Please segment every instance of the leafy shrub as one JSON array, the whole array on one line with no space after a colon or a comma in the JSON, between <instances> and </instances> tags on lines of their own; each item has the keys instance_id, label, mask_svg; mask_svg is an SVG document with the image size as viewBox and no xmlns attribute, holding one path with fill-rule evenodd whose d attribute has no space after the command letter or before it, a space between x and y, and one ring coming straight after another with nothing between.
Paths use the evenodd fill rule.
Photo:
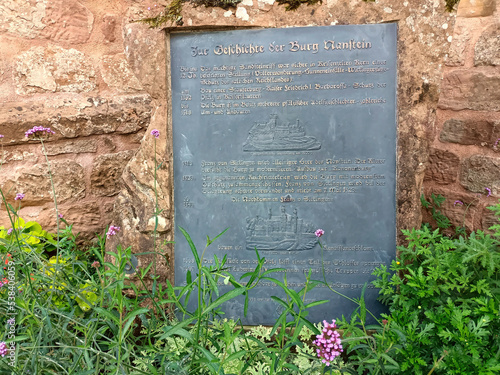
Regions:
<instances>
[{"instance_id":1,"label":"leafy shrub","mask_svg":"<svg viewBox=\"0 0 500 375\"><path fill-rule=\"evenodd\" d=\"M373 271L377 278L373 284L380 289L380 300L389 307L389 312L378 326L363 326L364 318L358 314L354 314L350 321L343 320L339 326L345 329L346 342L351 356L350 360L357 363L357 374L363 374L366 370L370 374L384 373L395 374L471 374L490 375L500 373L500 231L500 225L492 228L497 231L491 235L478 231L453 239L442 234L440 229L432 230L425 225L420 229L404 230L409 245L398 247L399 255L392 263L389 270L384 265ZM500 203L492 208L500 216ZM367 337L368 329L373 329L372 335Z\"/></svg>"}]
</instances>

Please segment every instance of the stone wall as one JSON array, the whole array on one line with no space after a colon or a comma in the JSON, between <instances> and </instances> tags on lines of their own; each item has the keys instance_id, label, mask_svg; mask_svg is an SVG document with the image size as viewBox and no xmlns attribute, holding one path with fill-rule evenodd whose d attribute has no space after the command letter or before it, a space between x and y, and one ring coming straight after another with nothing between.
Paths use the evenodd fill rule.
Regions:
<instances>
[{"instance_id":1,"label":"stone wall","mask_svg":"<svg viewBox=\"0 0 500 375\"><path fill-rule=\"evenodd\" d=\"M115 198L122 188L121 176L126 165L139 148L144 133L154 112L152 93L147 82L141 82L127 53L124 25L131 4L124 1L27 0L3 0L0 4L0 121L2 167L0 184L10 203L18 191L25 194L20 215L27 220L37 220L47 229L54 229L56 217L47 167L40 142L28 140L23 133L34 126L50 127L55 133L44 143L51 165L60 213L83 235L89 237L101 232L111 220ZM0 225L10 226L3 206L0 210ZM165 65L163 57L159 65ZM158 30L153 35L162 34ZM144 45L133 49L143 49Z\"/></svg>"},{"instance_id":2,"label":"stone wall","mask_svg":"<svg viewBox=\"0 0 500 375\"><path fill-rule=\"evenodd\" d=\"M21 214L26 219L39 221L46 228L54 227L55 215L40 143L26 140L23 133L35 125L50 126L56 133L45 143L53 170L60 211L76 230L91 235L111 223L122 227L122 231L110 243L111 247L118 242L133 248L134 253L151 252L153 241L151 234L155 225L154 140L149 134L152 129L160 129L161 135L156 144L158 206L162 211L158 219L160 266L164 277L171 273L166 263L173 254L163 240L172 240L172 149L170 133L168 82L168 41L170 32L229 28L311 26L392 22L398 22L398 122L398 229L419 225L421 218L419 197L423 189L424 173L432 144L427 188L437 188L472 196L479 187L460 183L469 179L459 174L466 170L476 175L492 172L497 164L493 147L496 137L492 114L498 114L498 72L490 47L495 34L492 11L473 18L461 17L455 31L455 13L447 13L443 0L377 0L373 2L358 0L328 0L313 6L301 6L296 12L288 12L273 0L244 0L235 8L227 9L185 6L183 12L183 26L173 26L164 30L152 30L132 20L153 15L157 8L153 2L133 0L3 0L0 4L0 131L5 156L0 183L11 203L16 192L26 193ZM447 55L446 75L437 116L436 111L440 93L442 70ZM139 266L146 265L152 256L140 255ZM7 225L3 206L0 212L0 225ZM472 143L455 143L451 140L466 138ZM493 4L483 0L484 7L494 9ZM486 101L482 100L488 89L492 97ZM491 137L484 141L484 130L490 131ZM486 182L497 195L493 181ZM469 125L472 120L478 126L473 131ZM476 153L486 161L478 163Z\"/></svg>"},{"instance_id":3,"label":"stone wall","mask_svg":"<svg viewBox=\"0 0 500 375\"><path fill-rule=\"evenodd\" d=\"M447 198L443 207L443 213L449 217L454 225L461 226L465 225L468 230L477 229L487 229L496 222L495 215L485 207L497 203L500 196L500 119L500 31L499 12L494 0L488 1L461 0L459 7L452 41L449 52L446 57L435 125L430 128L430 155L425 176L425 191L427 196L440 194Z\"/></svg>"}]
</instances>

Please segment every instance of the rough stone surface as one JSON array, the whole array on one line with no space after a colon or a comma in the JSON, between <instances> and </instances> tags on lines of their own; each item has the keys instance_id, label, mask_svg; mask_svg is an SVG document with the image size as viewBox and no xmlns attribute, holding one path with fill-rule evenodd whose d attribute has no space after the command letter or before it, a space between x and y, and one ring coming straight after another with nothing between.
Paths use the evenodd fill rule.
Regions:
<instances>
[{"instance_id":1,"label":"rough stone surface","mask_svg":"<svg viewBox=\"0 0 500 375\"><path fill-rule=\"evenodd\" d=\"M114 42L116 39L116 32L117 16L113 14L106 14L103 18L103 20L101 26L101 30L105 38L106 43L107 42Z\"/></svg>"},{"instance_id":2,"label":"rough stone surface","mask_svg":"<svg viewBox=\"0 0 500 375\"><path fill-rule=\"evenodd\" d=\"M458 175L459 159L457 155L445 150L433 149L430 153L428 163L425 174L425 180L431 180L439 184L449 184L455 182Z\"/></svg>"},{"instance_id":3,"label":"rough stone surface","mask_svg":"<svg viewBox=\"0 0 500 375\"><path fill-rule=\"evenodd\" d=\"M461 0L459 4L457 12L457 16L462 17L483 17L492 15L495 9L495 0Z\"/></svg>"},{"instance_id":4,"label":"rough stone surface","mask_svg":"<svg viewBox=\"0 0 500 375\"><path fill-rule=\"evenodd\" d=\"M63 138L70 138L111 133L126 134L134 133L144 128L148 125L151 115L150 97L146 94L138 94L136 95L118 95L112 98L94 97L79 95L64 95L45 97L39 97L35 100L4 103L3 109L0 113L0 134L5 135L4 144L17 144L27 142L24 132L36 125L51 127L56 133L49 139L53 141Z\"/></svg>"},{"instance_id":5,"label":"rough stone surface","mask_svg":"<svg viewBox=\"0 0 500 375\"><path fill-rule=\"evenodd\" d=\"M51 45L47 47L34 47L18 56L15 60L14 64L14 77L17 85L16 92L21 95L36 93L51 92L86 92L91 91L96 87L95 78L95 71L92 65L84 54L74 49L65 49L55 45Z\"/></svg>"},{"instance_id":6,"label":"rough stone surface","mask_svg":"<svg viewBox=\"0 0 500 375\"><path fill-rule=\"evenodd\" d=\"M483 194L487 192L485 188L489 188L493 196L497 196L500 195L500 158L494 158L481 155L474 155L462 161L460 177L460 182L464 187L470 191Z\"/></svg>"},{"instance_id":7,"label":"rough stone surface","mask_svg":"<svg viewBox=\"0 0 500 375\"><path fill-rule=\"evenodd\" d=\"M42 21L46 16L46 0L36 0L32 1L26 0L2 0L0 3L0 33L6 32L20 37L31 38L36 38L47 25Z\"/></svg>"},{"instance_id":8,"label":"rough stone surface","mask_svg":"<svg viewBox=\"0 0 500 375\"><path fill-rule=\"evenodd\" d=\"M248 21L249 20L249 16L247 10L244 6L238 6L235 14L237 18L238 18L244 21Z\"/></svg>"},{"instance_id":9,"label":"rough stone surface","mask_svg":"<svg viewBox=\"0 0 500 375\"><path fill-rule=\"evenodd\" d=\"M78 233L77 241L81 241L94 238L98 234L102 235L106 226L101 208L102 202L91 200L86 198L76 203L63 205L59 205L58 213L62 215L67 222L72 225L74 229L73 233ZM39 222L42 222L46 225L43 225L44 230L55 232L57 228L56 221L56 211L52 204L52 207L47 207L38 212L30 210L30 207L21 209L21 213L26 219L30 220L34 219ZM59 223L61 227L66 226L61 220Z\"/></svg>"},{"instance_id":10,"label":"rough stone surface","mask_svg":"<svg viewBox=\"0 0 500 375\"><path fill-rule=\"evenodd\" d=\"M65 220L69 223L71 223L78 227L95 228L92 234L99 230L101 230L104 228L98 228L101 223L100 203L95 201L87 201L84 205L76 204L71 205L64 208L61 212Z\"/></svg>"},{"instance_id":11,"label":"rough stone surface","mask_svg":"<svg viewBox=\"0 0 500 375\"><path fill-rule=\"evenodd\" d=\"M101 73L104 81L109 87L119 92L124 92L128 93L141 91L142 87L140 83L133 73L129 68L128 63L123 53L118 55L104 56L101 62Z\"/></svg>"},{"instance_id":12,"label":"rough stone surface","mask_svg":"<svg viewBox=\"0 0 500 375\"><path fill-rule=\"evenodd\" d=\"M167 53L165 49L165 34L159 30L152 30L141 24L133 23L135 24L127 24L124 28L124 37L125 55L132 70L141 83L144 89L154 98L165 98L167 93L166 82L166 59Z\"/></svg>"},{"instance_id":13,"label":"rough stone surface","mask_svg":"<svg viewBox=\"0 0 500 375\"><path fill-rule=\"evenodd\" d=\"M0 165L11 163L9 162L16 162L25 160L29 160L33 163L37 163L37 155L28 149L24 150L19 149L15 149L8 147L0 148Z\"/></svg>"},{"instance_id":14,"label":"rough stone surface","mask_svg":"<svg viewBox=\"0 0 500 375\"><path fill-rule=\"evenodd\" d=\"M449 52L445 62L447 66L463 66L465 62L465 52L471 38L471 34L469 30L469 25L466 21L465 23L463 18L459 18L456 22L451 44Z\"/></svg>"},{"instance_id":15,"label":"rough stone surface","mask_svg":"<svg viewBox=\"0 0 500 375\"><path fill-rule=\"evenodd\" d=\"M482 34L477 42L475 46L474 59L474 65L478 66L483 65L491 65L496 66L500 65L500 25L493 25L486 29Z\"/></svg>"},{"instance_id":16,"label":"rough stone surface","mask_svg":"<svg viewBox=\"0 0 500 375\"><path fill-rule=\"evenodd\" d=\"M157 172L157 181L156 188L158 196L158 207L163 210L159 223L157 244L172 240L171 230L172 226L171 199L172 185L170 171L171 149L167 149L168 139L164 125L167 121L167 110L165 106L158 106L155 111L148 129L141 143L141 147L128 164L122 176L124 187L116 198L113 215L116 221L124 229L112 240L126 243L134 249L152 248L151 232L153 228L151 220L154 216L156 198L155 197L154 172L155 168L154 151L156 141L156 165L160 166ZM163 277L171 276L171 271L163 256L157 256L157 262L163 264L158 273ZM145 267L153 260L153 256L150 254L139 257L139 267ZM159 248L166 258L172 258L172 249L170 245ZM156 139L150 135L150 131L155 128L160 129L160 137Z\"/></svg>"},{"instance_id":17,"label":"rough stone surface","mask_svg":"<svg viewBox=\"0 0 500 375\"><path fill-rule=\"evenodd\" d=\"M93 153L97 153L97 144L92 140L84 140L78 140L61 143L53 144L47 144L46 147L47 154L50 156L64 154Z\"/></svg>"},{"instance_id":18,"label":"rough stone surface","mask_svg":"<svg viewBox=\"0 0 500 375\"><path fill-rule=\"evenodd\" d=\"M444 215L449 219L452 226L449 230L449 234L455 234L455 227L465 227L468 232L474 229L477 229L480 222L479 217L482 212L482 200L484 200L483 196L475 194L459 192L453 189L440 186L436 188L425 188L425 197L430 201L431 194L440 195L446 198L439 209L443 215ZM424 209L424 215L423 222L434 224L431 213L429 210Z\"/></svg>"},{"instance_id":19,"label":"rough stone surface","mask_svg":"<svg viewBox=\"0 0 500 375\"><path fill-rule=\"evenodd\" d=\"M95 159L91 177L91 187L94 194L101 196L112 196L117 194L121 188L121 175L126 164L133 155L134 151L125 151L117 153L101 155Z\"/></svg>"},{"instance_id":20,"label":"rough stone surface","mask_svg":"<svg viewBox=\"0 0 500 375\"><path fill-rule=\"evenodd\" d=\"M94 19L93 14L84 6L76 0L51 0L47 2L46 10L46 14L43 20L46 25L42 31L41 35L53 41L58 42L72 44L78 44L86 42L89 38L92 30Z\"/></svg>"},{"instance_id":21,"label":"rough stone surface","mask_svg":"<svg viewBox=\"0 0 500 375\"><path fill-rule=\"evenodd\" d=\"M486 208L485 208L482 215L482 228L488 233L494 233L495 231L488 229L495 225L499 225L500 224L499 217L494 214L494 212Z\"/></svg>"},{"instance_id":22,"label":"rough stone surface","mask_svg":"<svg viewBox=\"0 0 500 375\"><path fill-rule=\"evenodd\" d=\"M48 169L46 164L36 164L29 167L21 168L14 171L0 187L6 192L7 199L13 200L16 193L24 192L25 196L22 202L23 206L38 205L41 203L52 202L53 200L51 184L48 174ZM80 199L84 197L86 192L83 167L78 163L66 160L64 161L52 161L50 164L58 203L62 203L70 199Z\"/></svg>"},{"instance_id":23,"label":"rough stone surface","mask_svg":"<svg viewBox=\"0 0 500 375\"><path fill-rule=\"evenodd\" d=\"M61 212L64 216L64 219L69 223L73 224L76 228L80 228L79 235L84 238L95 237L96 233L102 233L105 226L105 220L103 220L104 212L101 212L101 206L102 202L97 202L93 201L87 202L87 200L84 204L80 203L65 207Z\"/></svg>"},{"instance_id":24,"label":"rough stone surface","mask_svg":"<svg viewBox=\"0 0 500 375\"><path fill-rule=\"evenodd\" d=\"M439 107L444 109L461 110L467 109L481 111L500 111L500 76L494 73L479 72L468 70L459 70L448 73L444 78L441 94L439 101Z\"/></svg>"},{"instance_id":25,"label":"rough stone surface","mask_svg":"<svg viewBox=\"0 0 500 375\"><path fill-rule=\"evenodd\" d=\"M464 145L474 145L493 146L497 138L496 135L494 122L488 121L480 121L466 120L450 119L443 124L443 128L440 134L440 141L456 143Z\"/></svg>"}]
</instances>

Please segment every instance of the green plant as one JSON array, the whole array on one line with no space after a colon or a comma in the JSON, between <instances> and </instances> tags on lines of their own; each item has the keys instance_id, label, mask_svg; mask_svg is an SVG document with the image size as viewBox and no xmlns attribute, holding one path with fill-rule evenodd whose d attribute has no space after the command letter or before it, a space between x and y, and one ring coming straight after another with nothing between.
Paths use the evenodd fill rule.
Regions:
<instances>
[{"instance_id":1,"label":"green plant","mask_svg":"<svg viewBox=\"0 0 500 375\"><path fill-rule=\"evenodd\" d=\"M297 292L287 286L286 275L283 281L269 276L274 272L285 270L279 269L262 270L265 260L256 251L257 261L255 269L245 274L238 281L226 268L226 255L221 259L214 255L214 264L206 267L203 262L206 250L223 232L213 239L208 238L205 249L199 254L195 245L186 231L181 228L192 252L197 268L197 273L193 276L189 270L186 275L186 285L174 287L167 281L168 302L175 304L178 312L179 321L155 329L161 331L156 336L156 344L148 352L149 360L138 360L144 366L162 365L165 371L175 369L191 374L228 374L232 373L252 374L257 367L270 374L312 373L322 367L310 346L306 346L303 339L304 332L319 334L318 328L306 319L308 308L326 302L320 301L305 304L305 295L318 282L312 282L308 275L304 288ZM281 288L285 297L271 297L284 308L276 323L266 334L259 336L250 332L244 333L244 329L239 322L220 321L222 303L241 296L243 300L245 315L248 308L250 291L258 284L261 279L273 282ZM220 285L227 285L230 290L225 292L221 290ZM148 332L150 327L145 327L143 332Z\"/></svg>"},{"instance_id":2,"label":"green plant","mask_svg":"<svg viewBox=\"0 0 500 375\"><path fill-rule=\"evenodd\" d=\"M64 231L69 238L60 236L61 246L56 246L59 256L49 256L46 249L37 251L41 245L30 237L18 234L16 242L9 237L0 244L0 250L6 258L9 292L0 299L0 325L13 328L1 333L0 340L9 343L17 343L14 362L0 362L0 370L7 370L15 374L35 373L40 374L92 374L96 373L117 374L143 374L147 372L136 371L131 363L136 354L138 347L132 332L136 316L149 313L149 309L138 306L137 299L125 296L127 277L125 269L130 260L131 250L118 247L117 252L109 254L115 261L108 263L90 262L90 258L86 258L77 251L65 251L75 243L70 231ZM31 225L32 233L44 233L35 225ZM100 239L100 248L104 250L104 240ZM49 239L55 236L46 234Z\"/></svg>"},{"instance_id":3,"label":"green plant","mask_svg":"<svg viewBox=\"0 0 500 375\"><path fill-rule=\"evenodd\" d=\"M376 331L369 339L363 340L364 331L355 331L356 321L345 325L346 332L364 344L353 348L356 359L361 360L363 356L368 357L375 350L383 349L387 363L383 367L385 373L406 374L494 374L500 372L500 321L499 317L500 267L499 232L489 236L480 230L454 240L442 234L439 229L432 230L426 225L420 229L404 230L409 245L398 247L399 257L391 263L390 270L385 266L379 267L374 273L377 277L374 285L380 289L380 300L390 308L382 328L366 327ZM358 373L367 368L366 361L358 367ZM370 374L375 373L381 366L371 367ZM493 210L498 213L500 209L498 204ZM367 347L370 339L374 345Z\"/></svg>"},{"instance_id":4,"label":"green plant","mask_svg":"<svg viewBox=\"0 0 500 375\"><path fill-rule=\"evenodd\" d=\"M449 228L451 225L449 218L442 213L440 209L442 204L446 199L441 195L436 196L432 192L430 201L426 200L424 195L422 194L420 199L422 206L430 211L433 219L435 221L438 228L445 229Z\"/></svg>"},{"instance_id":5,"label":"green plant","mask_svg":"<svg viewBox=\"0 0 500 375\"><path fill-rule=\"evenodd\" d=\"M47 233L37 222L26 222L19 217L20 203L16 209L0 188L0 193L11 225L10 229L0 228L0 253L5 264L0 283L0 326L9 327L0 333L1 354L9 347L9 361L0 359L0 372L15 374L172 374L318 374L327 371L315 355L310 335L319 333L318 328L307 320L308 309L326 301L306 302L306 293L319 283L311 280L311 273L307 276L304 288L298 291L288 288L286 273L283 279L271 277L272 273L283 269L267 270L263 268L265 261L256 251L257 267L237 280L226 268L226 255L221 259L214 257L214 265L204 266L205 251L222 233L211 240L208 236L205 250L200 255L186 231L182 231L192 251L197 267L197 274L186 273L186 285L175 287L168 282L163 286L156 276L155 262L135 271L138 283L131 282L126 270L132 266L132 249L118 246L115 251L106 251L106 239L116 234L120 227L110 226L105 236L98 236L97 245L88 250L80 248L69 224L58 215L57 233ZM250 292L263 278L281 288L281 295L272 297L282 308L282 313L273 327L247 330L237 321L224 320L221 306L233 298L243 299L245 314L248 308ZM53 132L48 128L36 127L27 132L27 136L45 136ZM155 242L159 214L155 181ZM153 289L149 289L145 281L153 269ZM177 308L179 321L171 314L173 306ZM25 195L19 192L14 199L21 201ZM152 253L156 255L156 241ZM159 167L155 159L155 171ZM62 229L59 222L67 225Z\"/></svg>"},{"instance_id":6,"label":"green plant","mask_svg":"<svg viewBox=\"0 0 500 375\"><path fill-rule=\"evenodd\" d=\"M426 373L432 369L434 373L459 374L467 373L484 374L492 374L500 370L499 354L500 350L498 333L500 328L499 314L500 266L499 237L488 235L481 231L472 232L468 237L462 236L454 241L443 235L437 230L431 231L426 226L419 230L404 231L410 245L399 248L400 254L399 259L391 264L392 276L384 266L375 271L378 278L376 285L381 288L381 297L390 307L389 323L403 333L399 341L403 346L398 355L403 373ZM401 279L398 274L405 275Z\"/></svg>"},{"instance_id":7,"label":"green plant","mask_svg":"<svg viewBox=\"0 0 500 375\"><path fill-rule=\"evenodd\" d=\"M0 338L9 348L8 361L0 360L0 371L15 374L93 374L97 373L118 374L144 374L130 365L138 347L131 333L137 315L148 313L149 309L138 307L138 299L126 297L126 277L125 268L131 257L130 249L123 250L119 247L114 257L115 263L103 263L104 240L100 239L100 251L94 251L101 261L91 263L91 253L77 249L76 238L66 221L57 215L57 234L46 233L37 222L25 222L19 215L20 204L25 194L17 193L14 200L20 202L17 209L7 199L1 188L0 195L11 225L11 229L0 228L0 251L5 265L0 293L0 325L8 329L0 331ZM53 133L49 128L35 127L26 132L26 137L38 139L43 143L43 138ZM59 220L68 225L64 230L59 227ZM54 184L52 190L57 211ZM101 273L101 264L108 268ZM50 163L46 158L49 171L50 176Z\"/></svg>"},{"instance_id":8,"label":"green plant","mask_svg":"<svg viewBox=\"0 0 500 375\"><path fill-rule=\"evenodd\" d=\"M423 225L421 229L403 230L409 245L398 247L399 254L389 267L381 266L373 272L377 278L373 283L380 291L380 300L388 306L389 312L373 325L366 325L366 313L361 303L350 319L343 318L337 322L343 331L343 343L348 359L346 365L334 365L341 373L362 374L471 374L492 375L500 372L500 269L500 224L489 229L496 231L491 235L478 230L466 235L449 237L439 228L434 230L428 225ZM438 209L445 198L432 195L433 204L423 199L443 228L447 229L447 221ZM500 203L490 208L500 217ZM363 302L363 292L359 302Z\"/></svg>"}]
</instances>

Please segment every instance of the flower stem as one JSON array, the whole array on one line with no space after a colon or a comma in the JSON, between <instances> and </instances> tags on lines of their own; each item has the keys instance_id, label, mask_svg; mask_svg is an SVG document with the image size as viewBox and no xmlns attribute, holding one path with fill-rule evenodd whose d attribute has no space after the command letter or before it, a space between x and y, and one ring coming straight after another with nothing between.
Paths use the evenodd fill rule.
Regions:
<instances>
[{"instance_id":1,"label":"flower stem","mask_svg":"<svg viewBox=\"0 0 500 375\"><path fill-rule=\"evenodd\" d=\"M157 180L157 165L156 142L156 137L154 137L154 185L155 203L154 216L155 220L155 224L153 234L153 257L154 255L153 264L153 285L152 296L154 301L156 293L156 287L155 283L157 274L157 257L156 246L158 223L158 203Z\"/></svg>"},{"instance_id":2,"label":"flower stem","mask_svg":"<svg viewBox=\"0 0 500 375\"><path fill-rule=\"evenodd\" d=\"M56 216L57 238L57 251L58 249L59 250L59 221L60 221L58 209L57 200L55 189L55 186L51 170L50 161L49 163L48 157L44 143L42 138L40 138L40 141L42 146L42 150L46 160L48 169L48 173L51 184L51 186L53 197L56 212ZM57 252L56 256L58 257L60 252L58 250Z\"/></svg>"},{"instance_id":3,"label":"flower stem","mask_svg":"<svg viewBox=\"0 0 500 375\"><path fill-rule=\"evenodd\" d=\"M332 288L329 284L326 279L324 261L324 250L323 246L319 240L318 242L321 248L321 252L322 272L324 282L329 290L352 302L358 305L359 306L361 306L360 302L356 301L355 299L351 298L336 290ZM365 310L368 312L377 322L378 320L374 314L368 309ZM362 322L362 323L364 327L364 322Z\"/></svg>"}]
</instances>

